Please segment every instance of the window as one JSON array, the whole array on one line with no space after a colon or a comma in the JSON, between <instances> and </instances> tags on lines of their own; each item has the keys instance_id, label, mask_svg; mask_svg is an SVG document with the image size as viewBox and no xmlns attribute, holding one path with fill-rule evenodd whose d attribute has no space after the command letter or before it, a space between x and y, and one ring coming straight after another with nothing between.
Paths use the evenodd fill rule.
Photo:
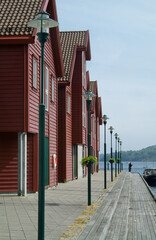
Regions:
<instances>
[{"instance_id":1,"label":"window","mask_svg":"<svg viewBox=\"0 0 156 240\"><path fill-rule=\"evenodd\" d=\"M54 96L55 98L54 94L55 90L54 92L55 89L54 88L55 85L54 84L54 77L52 77L52 100L54 103Z\"/></svg>"},{"instance_id":2,"label":"window","mask_svg":"<svg viewBox=\"0 0 156 240\"><path fill-rule=\"evenodd\" d=\"M36 88L37 88L37 61L34 57L33 59L33 87Z\"/></svg>"},{"instance_id":3,"label":"window","mask_svg":"<svg viewBox=\"0 0 156 240\"><path fill-rule=\"evenodd\" d=\"M71 113L70 106L70 96L68 92L67 94L67 113L71 114L69 113Z\"/></svg>"},{"instance_id":4,"label":"window","mask_svg":"<svg viewBox=\"0 0 156 240\"><path fill-rule=\"evenodd\" d=\"M82 124L85 128L86 126L86 99L82 98Z\"/></svg>"},{"instance_id":5,"label":"window","mask_svg":"<svg viewBox=\"0 0 156 240\"><path fill-rule=\"evenodd\" d=\"M49 70L47 66L45 69L45 108L48 112L49 103L48 101L49 89Z\"/></svg>"},{"instance_id":6,"label":"window","mask_svg":"<svg viewBox=\"0 0 156 240\"><path fill-rule=\"evenodd\" d=\"M85 54L83 50L82 55L82 84L85 89L86 89L86 63Z\"/></svg>"}]
</instances>

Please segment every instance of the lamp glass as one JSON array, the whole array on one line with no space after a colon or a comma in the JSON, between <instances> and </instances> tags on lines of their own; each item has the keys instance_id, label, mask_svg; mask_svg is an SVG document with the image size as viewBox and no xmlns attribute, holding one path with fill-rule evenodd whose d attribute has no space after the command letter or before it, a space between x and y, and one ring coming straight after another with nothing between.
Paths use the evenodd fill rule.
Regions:
<instances>
[{"instance_id":1,"label":"lamp glass","mask_svg":"<svg viewBox=\"0 0 156 240\"><path fill-rule=\"evenodd\" d=\"M97 96L96 95L92 93L93 92L89 89L85 94L82 94L82 98L83 97L87 100L88 100L92 101L93 97Z\"/></svg>"},{"instance_id":2,"label":"lamp glass","mask_svg":"<svg viewBox=\"0 0 156 240\"><path fill-rule=\"evenodd\" d=\"M108 120L109 118L108 119L107 115L103 115L102 119L103 119L104 122Z\"/></svg>"},{"instance_id":3,"label":"lamp glass","mask_svg":"<svg viewBox=\"0 0 156 240\"><path fill-rule=\"evenodd\" d=\"M107 130L113 131L114 129L111 125L110 128Z\"/></svg>"},{"instance_id":4,"label":"lamp glass","mask_svg":"<svg viewBox=\"0 0 156 240\"><path fill-rule=\"evenodd\" d=\"M114 135L117 139L118 135L116 132Z\"/></svg>"},{"instance_id":5,"label":"lamp glass","mask_svg":"<svg viewBox=\"0 0 156 240\"><path fill-rule=\"evenodd\" d=\"M58 22L55 21L49 18L49 14L43 11L41 12L39 12L36 17L36 18L29 21L27 25L28 25L28 27L38 28L37 29L37 33L43 33L41 32L48 33L49 33L49 28L57 27L58 26Z\"/></svg>"}]
</instances>

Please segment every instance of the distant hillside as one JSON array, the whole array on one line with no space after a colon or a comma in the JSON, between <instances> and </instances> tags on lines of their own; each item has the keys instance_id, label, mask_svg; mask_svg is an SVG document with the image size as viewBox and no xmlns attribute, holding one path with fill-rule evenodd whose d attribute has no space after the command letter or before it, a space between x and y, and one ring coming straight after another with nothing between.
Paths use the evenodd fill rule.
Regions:
<instances>
[{"instance_id":1,"label":"distant hillside","mask_svg":"<svg viewBox=\"0 0 156 240\"><path fill-rule=\"evenodd\" d=\"M151 146L138 151L122 151L122 161L126 161L130 162L137 161L142 162L140 161L145 162L151 162L156 161L156 144L155 146ZM103 161L104 157L104 154L100 154L100 161ZM107 161L109 160L110 156L110 154L107 154ZM113 158L115 158L115 154L113 152Z\"/></svg>"}]
</instances>

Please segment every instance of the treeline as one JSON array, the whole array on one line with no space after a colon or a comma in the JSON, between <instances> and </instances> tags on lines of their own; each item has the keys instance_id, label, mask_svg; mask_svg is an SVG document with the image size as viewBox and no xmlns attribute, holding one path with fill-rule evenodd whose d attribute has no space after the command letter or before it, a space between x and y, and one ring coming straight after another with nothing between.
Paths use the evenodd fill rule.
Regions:
<instances>
[{"instance_id":1,"label":"treeline","mask_svg":"<svg viewBox=\"0 0 156 240\"><path fill-rule=\"evenodd\" d=\"M151 146L143 149L142 150L134 151L122 151L122 161L126 161L131 162L135 161L144 162L151 162L156 161L156 144L155 146ZM100 154L100 161L103 161L104 157L104 154ZM110 158L110 154L107 154L107 160L108 162ZM113 153L113 158L115 158L115 153Z\"/></svg>"}]
</instances>

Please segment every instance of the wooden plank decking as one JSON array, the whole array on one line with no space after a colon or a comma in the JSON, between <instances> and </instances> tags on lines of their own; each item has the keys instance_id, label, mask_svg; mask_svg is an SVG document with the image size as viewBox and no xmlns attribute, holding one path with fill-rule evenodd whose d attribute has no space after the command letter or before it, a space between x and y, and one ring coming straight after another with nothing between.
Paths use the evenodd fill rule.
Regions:
<instances>
[{"instance_id":1,"label":"wooden plank decking","mask_svg":"<svg viewBox=\"0 0 156 240\"><path fill-rule=\"evenodd\" d=\"M156 240L156 204L146 185L140 175L136 173L134 174L125 172L123 174L110 192L108 192L101 206L97 211L97 212L94 216L81 234L78 239L81 240L87 239L88 240L126 240Z\"/></svg>"}]
</instances>

